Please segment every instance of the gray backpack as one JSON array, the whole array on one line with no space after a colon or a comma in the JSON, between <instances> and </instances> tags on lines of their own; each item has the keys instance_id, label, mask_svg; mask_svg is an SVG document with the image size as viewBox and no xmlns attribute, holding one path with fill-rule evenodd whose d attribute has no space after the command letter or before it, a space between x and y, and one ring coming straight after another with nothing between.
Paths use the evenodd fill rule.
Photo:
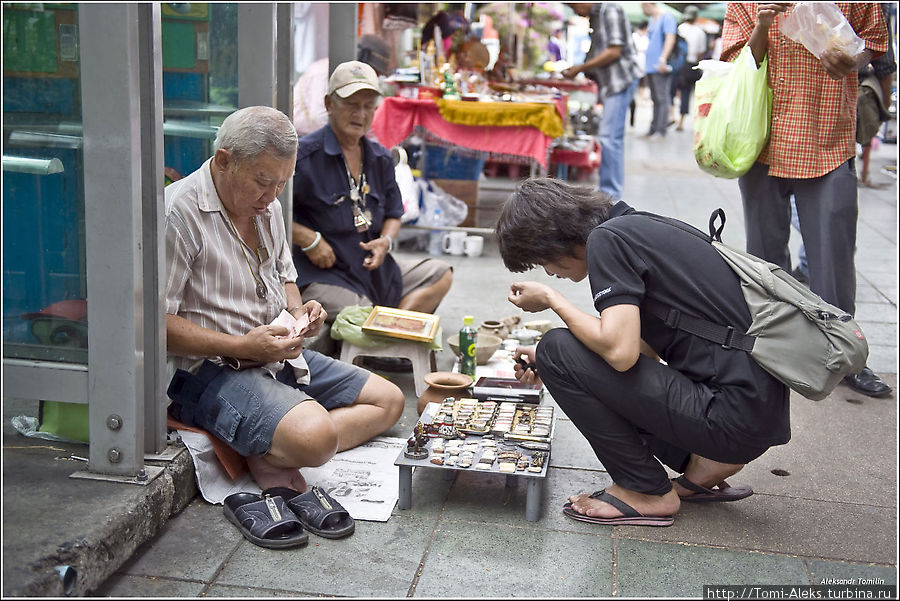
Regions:
<instances>
[{"instance_id":1,"label":"gray backpack","mask_svg":"<svg viewBox=\"0 0 900 601\"><path fill-rule=\"evenodd\" d=\"M793 390L812 400L820 400L826 397L846 375L858 373L865 367L868 355L868 345L860 328L849 314L827 303L776 265L721 243L721 234L725 221L724 210L718 209L710 216L708 237L684 223L656 215L638 212L669 224L709 241L738 276L753 321L745 333L729 325L718 324L684 314L656 300L647 298L642 306L668 325L730 348L748 352L760 366ZM716 218L721 218L721 224L716 228Z\"/></svg>"}]
</instances>

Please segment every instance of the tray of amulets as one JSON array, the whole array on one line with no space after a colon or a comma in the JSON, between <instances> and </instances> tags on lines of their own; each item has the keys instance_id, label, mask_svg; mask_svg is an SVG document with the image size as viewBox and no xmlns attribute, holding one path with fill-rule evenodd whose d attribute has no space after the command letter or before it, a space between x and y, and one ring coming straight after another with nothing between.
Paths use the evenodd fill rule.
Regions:
<instances>
[{"instance_id":1,"label":"tray of amulets","mask_svg":"<svg viewBox=\"0 0 900 601\"><path fill-rule=\"evenodd\" d=\"M428 404L404 449L398 456L395 464L464 471L474 471L544 478L548 469L551 443L556 421L553 407L527 403L480 401L470 398L448 398L440 404Z\"/></svg>"}]
</instances>

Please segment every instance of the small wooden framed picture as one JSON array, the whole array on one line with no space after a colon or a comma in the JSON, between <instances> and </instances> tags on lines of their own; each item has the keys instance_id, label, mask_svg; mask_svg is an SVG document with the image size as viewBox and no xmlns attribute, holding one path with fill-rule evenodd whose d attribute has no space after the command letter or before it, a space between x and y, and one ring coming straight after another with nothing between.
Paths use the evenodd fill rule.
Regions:
<instances>
[{"instance_id":1,"label":"small wooden framed picture","mask_svg":"<svg viewBox=\"0 0 900 601\"><path fill-rule=\"evenodd\" d=\"M362 326L364 332L384 335L392 337L424 342L431 342L434 338L437 331L440 316L433 314L424 313L380 306L375 306L373 310Z\"/></svg>"}]
</instances>

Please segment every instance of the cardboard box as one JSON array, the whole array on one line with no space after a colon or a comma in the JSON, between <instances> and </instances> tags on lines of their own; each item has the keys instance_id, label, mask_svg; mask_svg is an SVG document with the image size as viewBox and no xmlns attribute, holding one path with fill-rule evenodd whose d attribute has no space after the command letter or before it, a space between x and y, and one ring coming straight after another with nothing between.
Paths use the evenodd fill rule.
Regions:
<instances>
[{"instance_id":1,"label":"cardboard box","mask_svg":"<svg viewBox=\"0 0 900 601\"><path fill-rule=\"evenodd\" d=\"M459 225L465 227L477 227L478 195L479 180L471 180L434 179L431 181L447 193L465 202L468 207L467 218Z\"/></svg>"}]
</instances>

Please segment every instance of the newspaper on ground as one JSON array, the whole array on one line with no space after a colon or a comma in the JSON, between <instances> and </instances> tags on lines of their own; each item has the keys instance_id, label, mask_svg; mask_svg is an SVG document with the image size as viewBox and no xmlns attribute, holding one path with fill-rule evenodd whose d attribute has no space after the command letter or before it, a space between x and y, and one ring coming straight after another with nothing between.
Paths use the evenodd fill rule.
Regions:
<instances>
[{"instance_id":1,"label":"newspaper on ground","mask_svg":"<svg viewBox=\"0 0 900 601\"><path fill-rule=\"evenodd\" d=\"M301 472L309 486L319 486L343 505L355 520L387 522L398 499L399 491L399 468L392 463L406 442L405 438L377 437L362 445L337 454L323 466L312 468L302 468ZM205 500L214 504L221 504L228 495L238 492L262 492L249 473L236 480L231 479L216 456L211 443L206 435L179 429L182 440L191 454L194 463L199 489Z\"/></svg>"}]
</instances>

